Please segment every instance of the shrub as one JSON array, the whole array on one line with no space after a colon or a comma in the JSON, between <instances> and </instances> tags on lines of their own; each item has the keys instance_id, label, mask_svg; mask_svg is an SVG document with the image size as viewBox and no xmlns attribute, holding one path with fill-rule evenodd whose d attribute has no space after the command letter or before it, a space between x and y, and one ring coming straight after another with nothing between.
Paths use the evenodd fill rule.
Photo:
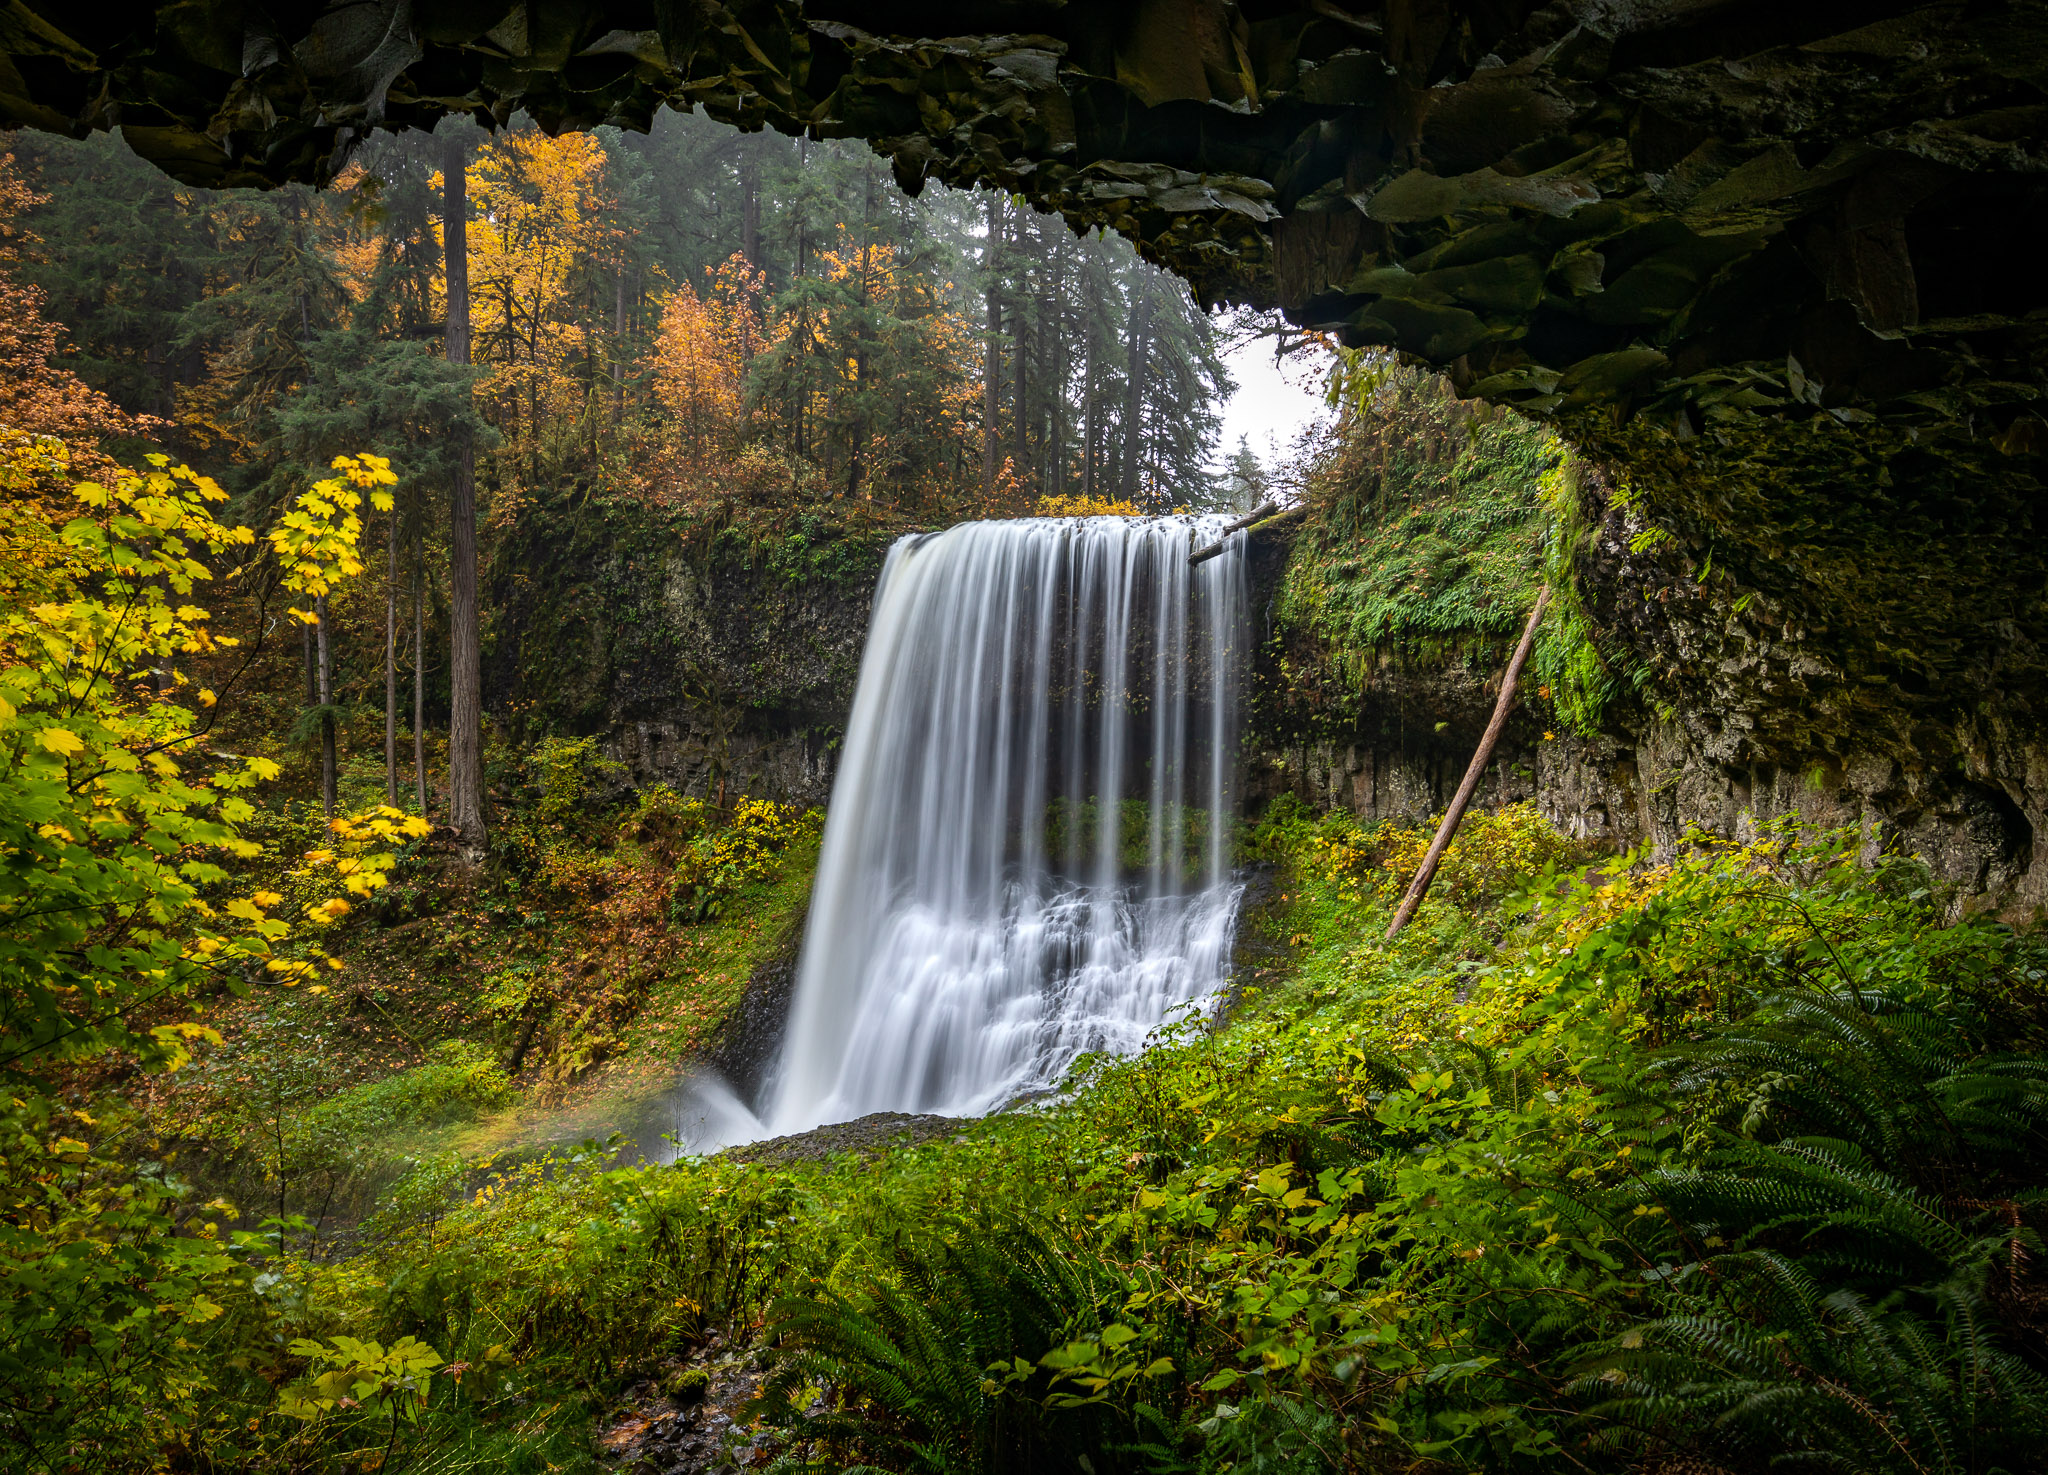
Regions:
<instances>
[{"instance_id":1,"label":"shrub","mask_svg":"<svg viewBox=\"0 0 2048 1475\"><path fill-rule=\"evenodd\" d=\"M1086 1466L1104 1473L1128 1467L1117 1455L1118 1411L1104 1398L1055 1394L1057 1352L1083 1338L1091 1354L1132 1341L1131 1330L1113 1318L1122 1278L1045 1227L1024 1219L945 1222L897 1242L889 1256L890 1275L869 1281L851 1296L828 1287L778 1303L768 1330L780 1353L757 1407L794 1442L835 1469L858 1467L918 1472L922 1475L984 1475ZM827 1405L816 1413L806 1408L818 1386L830 1389ZM1154 1377L1172 1371L1169 1363L1149 1370Z\"/></svg>"},{"instance_id":2,"label":"shrub","mask_svg":"<svg viewBox=\"0 0 2048 1475\"><path fill-rule=\"evenodd\" d=\"M1266 819L1239 846L1247 857L1291 860L1300 869L1354 900L1399 898L1413 879L1442 819L1438 815L1420 825L1396 818L1365 826L1344 812L1318 818L1290 794L1275 802ZM1468 812L1441 862L1430 899L1470 909L1496 902L1546 870L1586 853L1545 819L1532 801L1490 812Z\"/></svg>"},{"instance_id":3,"label":"shrub","mask_svg":"<svg viewBox=\"0 0 2048 1475\"><path fill-rule=\"evenodd\" d=\"M822 812L748 797L739 801L727 826L698 834L679 854L670 893L671 918L680 923L702 922L720 914L731 899L746 888L772 878L778 872L782 853L797 839L822 829Z\"/></svg>"},{"instance_id":4,"label":"shrub","mask_svg":"<svg viewBox=\"0 0 2048 1475\"><path fill-rule=\"evenodd\" d=\"M428 1126L464 1118L502 1104L513 1093L510 1079L493 1055L481 1046L462 1040L447 1040L428 1049L425 1063L394 1075L353 1087L314 1108L309 1119L319 1128L332 1128L358 1138L376 1136L396 1126Z\"/></svg>"},{"instance_id":5,"label":"shrub","mask_svg":"<svg viewBox=\"0 0 2048 1475\"><path fill-rule=\"evenodd\" d=\"M1111 516L1133 518L1144 515L1131 502L1096 496L1078 495L1049 495L1040 497L1033 507L1032 515L1040 518L1093 517Z\"/></svg>"}]
</instances>

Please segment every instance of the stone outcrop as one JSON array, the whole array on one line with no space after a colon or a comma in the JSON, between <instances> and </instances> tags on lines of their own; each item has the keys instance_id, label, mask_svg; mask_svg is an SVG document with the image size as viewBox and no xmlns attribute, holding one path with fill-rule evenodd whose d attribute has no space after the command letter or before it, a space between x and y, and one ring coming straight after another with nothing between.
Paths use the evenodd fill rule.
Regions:
<instances>
[{"instance_id":1,"label":"stone outcrop","mask_svg":"<svg viewBox=\"0 0 2048 1475\"><path fill-rule=\"evenodd\" d=\"M1607 846L1672 853L1690 829L1739 840L1781 815L1864 828L1868 845L1916 852L1975 905L2027 918L2048 901L2048 742L1994 702L1968 712L1845 676L1812 633L1764 620L1754 591L1705 577L1673 539L1646 540L1636 515L1596 502L1601 510L1581 550L1580 586L1608 649L1659 671L1646 690L1677 692L1679 702L1659 707L1627 695L1611 705L1601 734L1588 738L1555 728L1531 680L1477 795L1486 809L1531 799L1563 830ZM854 687L886 535L844 541L814 530L811 543L835 557L779 565L732 546L709 552L642 514L621 510L570 535L543 526L510 566L524 570L506 590L487 646L493 720L600 734L625 783L663 782L703 795L722 766L730 792L824 805ZM1246 746L1245 797L1254 808L1285 792L1368 819L1421 820L1445 808L1491 711L1502 657L1489 647L1423 662L1381 658L1342 721L1302 722L1256 696ZM1286 565L1287 539L1260 538L1253 562L1253 607L1261 638L1254 692L1271 682L1285 650L1270 643L1272 595Z\"/></svg>"},{"instance_id":2,"label":"stone outcrop","mask_svg":"<svg viewBox=\"0 0 2048 1475\"><path fill-rule=\"evenodd\" d=\"M888 533L848 537L822 524L794 539L809 544L798 557L769 558L747 544L682 536L655 514L624 504L565 528L540 520L524 531L522 545L496 560L506 586L488 592L493 618L486 635L487 704L495 721L600 736L624 783L665 783L697 796L715 793L721 773L729 797L745 794L822 807L829 795L841 730L852 705L874 584L889 542ZM778 533L774 545L787 555L792 539Z\"/></svg>"},{"instance_id":3,"label":"stone outcrop","mask_svg":"<svg viewBox=\"0 0 2048 1475\"><path fill-rule=\"evenodd\" d=\"M1742 841L1780 817L1861 829L1867 858L1887 849L1917 855L1970 906L2030 921L2048 907L2048 744L2022 709L1996 695L1970 703L1847 674L1824 633L1773 622L1753 589L1713 578L1672 539L1647 539L1636 515L1607 505L1581 550L1579 588L1614 661L1647 670L1643 693L1612 702L1596 737L1545 729L1545 704L1527 689L1475 801L1485 808L1532 799L1560 829L1600 844L1670 856L1692 831ZM1385 659L1367 677L1352 713L1304 736L1305 723L1271 722L1253 734L1249 791L1255 802L1288 790L1322 809L1345 808L1366 819L1421 820L1445 808L1490 713L1501 661L1491 654L1419 664ZM1978 655L1994 671L2015 653L1992 644Z\"/></svg>"}]
</instances>

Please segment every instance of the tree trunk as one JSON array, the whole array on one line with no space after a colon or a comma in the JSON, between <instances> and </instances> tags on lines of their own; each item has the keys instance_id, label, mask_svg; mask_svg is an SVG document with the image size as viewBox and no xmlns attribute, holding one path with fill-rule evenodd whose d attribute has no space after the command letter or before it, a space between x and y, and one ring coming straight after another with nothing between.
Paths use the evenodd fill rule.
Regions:
<instances>
[{"instance_id":1,"label":"tree trunk","mask_svg":"<svg viewBox=\"0 0 2048 1475\"><path fill-rule=\"evenodd\" d=\"M1028 480L1027 395L1027 365L1029 353L1029 330L1024 310L1025 296L1020 290L1012 299L1013 328L1011 349L1014 374L1013 397L1013 461L1015 473L1020 482Z\"/></svg>"},{"instance_id":2,"label":"tree trunk","mask_svg":"<svg viewBox=\"0 0 2048 1475\"><path fill-rule=\"evenodd\" d=\"M424 819L428 813L428 793L425 757L424 718L425 714L424 683L426 664L424 629L424 534L422 517L415 527L413 600L415 653L413 682L414 712L413 718L415 782L419 812Z\"/></svg>"},{"instance_id":3,"label":"tree trunk","mask_svg":"<svg viewBox=\"0 0 2048 1475\"><path fill-rule=\"evenodd\" d=\"M387 587L385 677L385 746L387 806L397 808L397 649L396 632L399 529L394 511L387 552Z\"/></svg>"},{"instance_id":4,"label":"tree trunk","mask_svg":"<svg viewBox=\"0 0 2048 1475\"><path fill-rule=\"evenodd\" d=\"M1083 345L1084 361L1082 380L1083 404L1082 495L1092 498L1096 493L1098 461L1098 377L1101 304L1097 278L1084 257L1083 280L1089 290L1085 293L1082 309L1086 315Z\"/></svg>"},{"instance_id":5,"label":"tree trunk","mask_svg":"<svg viewBox=\"0 0 2048 1475\"><path fill-rule=\"evenodd\" d=\"M622 422L624 397L628 357L626 349L627 307L626 271L622 261L616 276L613 334L614 355L611 418L611 426L616 433Z\"/></svg>"},{"instance_id":6,"label":"tree trunk","mask_svg":"<svg viewBox=\"0 0 2048 1475\"><path fill-rule=\"evenodd\" d=\"M319 705L318 666L313 625L302 625L305 702L306 707L313 708Z\"/></svg>"},{"instance_id":7,"label":"tree trunk","mask_svg":"<svg viewBox=\"0 0 2048 1475\"><path fill-rule=\"evenodd\" d=\"M764 271L760 225L759 186L759 168L752 142L747 136L741 134L738 167L741 192L741 219L742 251L750 267L757 273Z\"/></svg>"},{"instance_id":8,"label":"tree trunk","mask_svg":"<svg viewBox=\"0 0 2048 1475\"><path fill-rule=\"evenodd\" d=\"M451 824L465 853L479 859L488 843L482 806L480 658L477 595L477 549L473 450L466 428L459 432L458 462L451 495L449 800ZM450 363L468 366L471 356L466 240L466 148L458 135L447 141L444 168L444 232L447 297L446 350Z\"/></svg>"},{"instance_id":9,"label":"tree trunk","mask_svg":"<svg viewBox=\"0 0 2048 1475\"><path fill-rule=\"evenodd\" d=\"M865 184L862 229L861 281L858 302L863 311L857 319L859 336L854 357L853 416L851 427L849 470L846 492L849 497L859 491L864 473L864 455L867 426L865 418L869 340L866 310L869 306L872 269L872 215L874 199L874 172L870 168L865 175ZM867 499L874 500L871 487Z\"/></svg>"},{"instance_id":10,"label":"tree trunk","mask_svg":"<svg viewBox=\"0 0 2048 1475\"><path fill-rule=\"evenodd\" d=\"M985 498L992 499L995 491L1000 358L1001 309L995 275L1002 225L1002 207L1000 193L991 193L988 206L988 229L984 260L986 283L986 325L984 383L983 481Z\"/></svg>"},{"instance_id":11,"label":"tree trunk","mask_svg":"<svg viewBox=\"0 0 2048 1475\"><path fill-rule=\"evenodd\" d=\"M1063 452L1062 415L1065 390L1063 325L1060 316L1060 283L1055 256L1044 292L1040 295L1039 374L1041 389L1041 491L1047 495L1058 495L1060 490L1061 459Z\"/></svg>"},{"instance_id":12,"label":"tree trunk","mask_svg":"<svg viewBox=\"0 0 2048 1475\"><path fill-rule=\"evenodd\" d=\"M315 599L318 684L318 694L321 711L322 794L325 817L331 825L336 815L337 791L337 760L335 723L331 707L333 696L333 661L327 596L321 595Z\"/></svg>"},{"instance_id":13,"label":"tree trunk","mask_svg":"<svg viewBox=\"0 0 2048 1475\"><path fill-rule=\"evenodd\" d=\"M1546 587L1539 594L1518 645L1503 676L1494 711L1464 777L1429 848L1384 937L1391 939L1410 921L1426 895L1441 860L1473 796L1512 709L1516 686L1550 596Z\"/></svg>"}]
</instances>

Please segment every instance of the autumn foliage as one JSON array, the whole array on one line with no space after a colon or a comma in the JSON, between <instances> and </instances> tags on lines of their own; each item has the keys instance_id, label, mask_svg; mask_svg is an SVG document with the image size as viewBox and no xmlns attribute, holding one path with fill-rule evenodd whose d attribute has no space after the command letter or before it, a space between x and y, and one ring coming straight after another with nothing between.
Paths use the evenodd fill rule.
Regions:
<instances>
[{"instance_id":1,"label":"autumn foliage","mask_svg":"<svg viewBox=\"0 0 2048 1475\"><path fill-rule=\"evenodd\" d=\"M756 354L777 347L786 327L768 328L760 308L766 278L737 253L719 268L703 298L686 282L664 296L653 350L648 359L655 403L669 417L668 434L686 464L700 465L710 458L729 456L737 451L748 429L747 372Z\"/></svg>"}]
</instances>

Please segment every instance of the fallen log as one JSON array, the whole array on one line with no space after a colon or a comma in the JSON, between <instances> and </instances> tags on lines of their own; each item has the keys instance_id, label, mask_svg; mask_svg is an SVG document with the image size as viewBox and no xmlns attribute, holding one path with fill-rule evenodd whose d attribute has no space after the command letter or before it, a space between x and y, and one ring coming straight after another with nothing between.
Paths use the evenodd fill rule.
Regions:
<instances>
[{"instance_id":1,"label":"fallen log","mask_svg":"<svg viewBox=\"0 0 2048 1475\"><path fill-rule=\"evenodd\" d=\"M1548 602L1548 588L1540 591L1519 643L1506 669L1492 716L1463 779L1432 842L1384 937L1391 940L1412 918L1427 893L1440 862L1472 798L1511 711L1518 679L1533 645L1537 629Z\"/></svg>"},{"instance_id":2,"label":"fallen log","mask_svg":"<svg viewBox=\"0 0 2048 1475\"><path fill-rule=\"evenodd\" d=\"M1191 554L1189 560L1190 566L1197 565L1219 555L1227 545L1230 537L1241 530L1254 535L1297 520L1305 516L1307 509L1303 507L1281 509L1278 504L1268 503L1223 529L1216 542Z\"/></svg>"}]
</instances>

